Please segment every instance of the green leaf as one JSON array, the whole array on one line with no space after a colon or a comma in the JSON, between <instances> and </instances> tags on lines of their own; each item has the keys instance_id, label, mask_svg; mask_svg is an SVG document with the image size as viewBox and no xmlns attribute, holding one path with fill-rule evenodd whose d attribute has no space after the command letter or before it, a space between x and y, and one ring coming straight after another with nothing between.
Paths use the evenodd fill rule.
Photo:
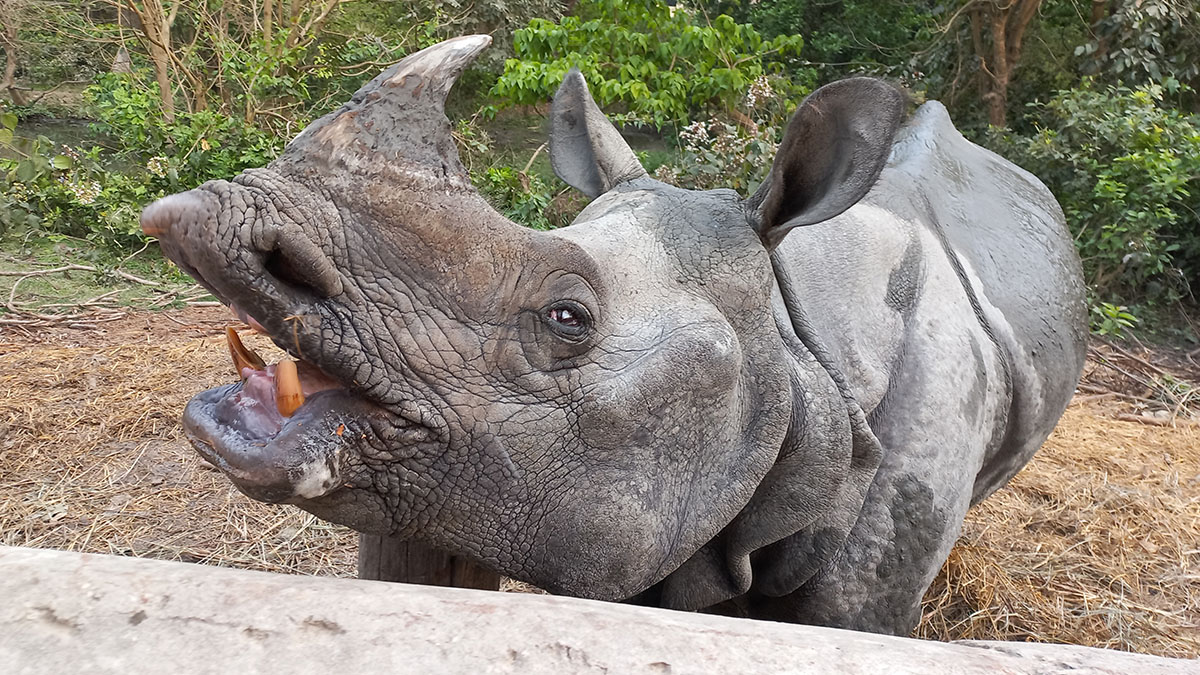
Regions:
<instances>
[{"instance_id":1,"label":"green leaf","mask_svg":"<svg viewBox=\"0 0 1200 675\"><path fill-rule=\"evenodd\" d=\"M0 144L4 144L7 145L12 143L14 135L12 130L8 128L0 128Z\"/></svg>"},{"instance_id":2,"label":"green leaf","mask_svg":"<svg viewBox=\"0 0 1200 675\"><path fill-rule=\"evenodd\" d=\"M0 126L8 130L14 130L18 122L18 118L16 114L12 113L4 113L0 115Z\"/></svg>"},{"instance_id":3,"label":"green leaf","mask_svg":"<svg viewBox=\"0 0 1200 675\"><path fill-rule=\"evenodd\" d=\"M74 161L69 156L63 155L56 155L51 162L53 168L60 170L66 170L72 168L74 165Z\"/></svg>"},{"instance_id":4,"label":"green leaf","mask_svg":"<svg viewBox=\"0 0 1200 675\"><path fill-rule=\"evenodd\" d=\"M26 160L19 163L16 169L16 177L18 181L27 183L33 180L37 174L37 170L32 161Z\"/></svg>"}]
</instances>

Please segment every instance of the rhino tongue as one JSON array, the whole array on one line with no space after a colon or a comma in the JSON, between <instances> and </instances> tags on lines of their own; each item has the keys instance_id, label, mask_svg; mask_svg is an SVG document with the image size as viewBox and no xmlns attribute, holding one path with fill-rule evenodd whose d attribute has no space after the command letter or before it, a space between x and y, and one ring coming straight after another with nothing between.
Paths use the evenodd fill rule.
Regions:
<instances>
[{"instance_id":1,"label":"rhino tongue","mask_svg":"<svg viewBox=\"0 0 1200 675\"><path fill-rule=\"evenodd\" d=\"M230 325L226 330L227 343L235 369L244 382L241 390L231 396L228 405L223 408L222 422L255 431L258 436L263 432L278 433L284 417L289 417L304 404L306 397L316 392L340 387L339 383L326 375L315 366L304 361L283 360L269 367L258 354L244 345L235 329Z\"/></svg>"}]
</instances>

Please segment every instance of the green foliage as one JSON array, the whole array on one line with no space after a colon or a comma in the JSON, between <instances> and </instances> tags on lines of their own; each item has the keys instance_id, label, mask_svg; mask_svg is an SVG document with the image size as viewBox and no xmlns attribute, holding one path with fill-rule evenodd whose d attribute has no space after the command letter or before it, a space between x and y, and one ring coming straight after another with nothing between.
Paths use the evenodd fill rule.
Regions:
<instances>
[{"instance_id":1,"label":"green foliage","mask_svg":"<svg viewBox=\"0 0 1200 675\"><path fill-rule=\"evenodd\" d=\"M805 63L816 67L821 81L828 81L852 73L867 73L899 77L906 74L913 52L928 43L929 3L919 0L897 0L883 3L872 0L849 0L845 2L829 2L825 0L779 0L749 3L730 0L701 0L697 4L707 15L728 14L737 21L752 24L766 39L789 34L805 36ZM808 73L796 72L803 80Z\"/></svg>"},{"instance_id":2,"label":"green foliage","mask_svg":"<svg viewBox=\"0 0 1200 675\"><path fill-rule=\"evenodd\" d=\"M1076 55L1088 57L1086 70L1110 82L1132 87L1150 82L1163 84L1173 94L1180 93L1195 102L1195 87L1200 86L1200 5L1188 0L1121 0L1111 14L1097 25L1096 38L1077 48ZM1181 84L1190 84L1192 88L1179 88Z\"/></svg>"},{"instance_id":3,"label":"green foliage","mask_svg":"<svg viewBox=\"0 0 1200 675\"><path fill-rule=\"evenodd\" d=\"M552 190L537 174L528 174L509 166L494 166L472 174L472 181L492 206L516 223L535 229L553 229L566 223L552 223L547 214L553 198Z\"/></svg>"},{"instance_id":4,"label":"green foliage","mask_svg":"<svg viewBox=\"0 0 1200 675\"><path fill-rule=\"evenodd\" d=\"M803 42L799 36L780 36L772 40L764 39L753 27L721 14L711 21L683 9L672 10L659 0L580 0L573 14L556 23L538 18L514 34L515 59L510 59L491 93L505 104L538 104L549 100L571 67L580 68L600 106L622 105L631 119L656 125L681 124L700 112L734 110L750 84L780 62L767 60L797 55Z\"/></svg>"},{"instance_id":5,"label":"green foliage","mask_svg":"<svg viewBox=\"0 0 1200 675\"><path fill-rule=\"evenodd\" d=\"M1164 104L1162 87L1150 84L1133 90L1122 88L1096 88L1085 82L1082 88L1061 92L1047 103L1031 106L1038 131L1029 135L992 135L988 144L1045 180L1062 204L1082 258L1088 283L1102 296L1136 300L1169 299L1190 293L1200 273L1200 144L1200 117L1186 115Z\"/></svg>"},{"instance_id":6,"label":"green foliage","mask_svg":"<svg viewBox=\"0 0 1200 675\"><path fill-rule=\"evenodd\" d=\"M0 224L6 231L36 228L52 233L88 239L115 248L139 245L143 240L137 220L142 206L168 193L189 189L208 180L226 178L246 168L268 163L283 146L284 139L213 111L177 113L173 122L167 122L161 113L158 98L128 75L104 74L85 93L96 120L94 130L120 142L120 150L103 154L99 145L85 151L57 145L43 136L19 148L14 142L15 113L0 115L0 143L14 159L0 160L0 170L8 175L0 200Z\"/></svg>"},{"instance_id":7,"label":"green foliage","mask_svg":"<svg viewBox=\"0 0 1200 675\"><path fill-rule=\"evenodd\" d=\"M1120 339L1127 337L1126 331L1131 331L1139 321L1137 317L1132 314L1127 307L1114 305L1107 302L1101 302L1091 308L1090 324L1091 332L1101 336L1108 336Z\"/></svg>"},{"instance_id":8,"label":"green foliage","mask_svg":"<svg viewBox=\"0 0 1200 675\"><path fill-rule=\"evenodd\" d=\"M177 112L173 122L167 122L161 112L158 97L128 75L106 74L85 91L85 97L97 121L96 130L120 141L122 148L118 153L125 163L144 165L153 158L166 165L159 178L169 177L171 183L162 187L187 189L209 180L229 177L249 167L262 166L275 157L285 144L284 138L215 111Z\"/></svg>"},{"instance_id":9,"label":"green foliage","mask_svg":"<svg viewBox=\"0 0 1200 675\"><path fill-rule=\"evenodd\" d=\"M0 193L0 234L37 229L62 235L85 237L111 246L124 246L140 240L137 224L138 202L131 202L130 195L144 193L144 186L130 185L125 176L100 171L94 152L85 154L64 146L59 146L42 136L20 148L12 143L16 116L5 114L0 117L5 133L0 133L0 149L16 158L0 160L0 170L6 174L4 186Z\"/></svg>"}]
</instances>

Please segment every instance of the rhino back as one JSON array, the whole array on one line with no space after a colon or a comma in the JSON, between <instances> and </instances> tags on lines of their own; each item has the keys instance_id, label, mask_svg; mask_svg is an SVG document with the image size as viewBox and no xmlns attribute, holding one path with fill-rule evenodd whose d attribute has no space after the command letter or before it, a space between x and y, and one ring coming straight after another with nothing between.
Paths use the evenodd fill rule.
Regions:
<instances>
[{"instance_id":1,"label":"rhino back","mask_svg":"<svg viewBox=\"0 0 1200 675\"><path fill-rule=\"evenodd\" d=\"M1053 195L1036 177L1003 158L965 139L953 126L942 104L932 101L922 106L897 139L885 188L918 188L925 196L916 206L925 208L927 221L936 229L978 301L976 309L985 328L1006 353L1013 396L1004 442L989 451L976 481L973 503L982 499L1002 485L1025 464L1051 432L1071 398L1086 356L1086 310L1080 263L1060 207Z\"/></svg>"},{"instance_id":2,"label":"rhino back","mask_svg":"<svg viewBox=\"0 0 1200 675\"><path fill-rule=\"evenodd\" d=\"M1004 362L1003 388L1011 397L1002 427L984 450L971 501L982 500L1016 473L1049 435L1074 391L1086 352L1086 317L1080 264L1056 199L1037 178L997 155L968 141L954 128L944 108L937 101L924 104L899 133L888 165L867 197L844 214L824 223L799 229L779 247L795 273L798 290L834 359L846 372L865 411L872 411L892 387L897 365L924 338L905 328L906 304L917 304L929 290L927 277L934 256L949 260L966 295L941 311L973 314Z\"/></svg>"}]
</instances>

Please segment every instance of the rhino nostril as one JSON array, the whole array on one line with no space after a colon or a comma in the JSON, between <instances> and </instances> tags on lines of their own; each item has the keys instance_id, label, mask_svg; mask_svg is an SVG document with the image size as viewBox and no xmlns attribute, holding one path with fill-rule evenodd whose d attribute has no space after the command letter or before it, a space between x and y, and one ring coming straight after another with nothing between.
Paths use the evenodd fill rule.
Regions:
<instances>
[{"instance_id":1,"label":"rhino nostril","mask_svg":"<svg viewBox=\"0 0 1200 675\"><path fill-rule=\"evenodd\" d=\"M275 278L291 287L316 291L294 267L293 263L279 250L275 250L268 254L263 263L265 270Z\"/></svg>"},{"instance_id":2,"label":"rhino nostril","mask_svg":"<svg viewBox=\"0 0 1200 675\"><path fill-rule=\"evenodd\" d=\"M332 297L342 292L342 283L338 271L320 249L308 241L300 242L291 241L286 243L280 242L263 259L264 270L281 282L294 288L312 292L321 297Z\"/></svg>"}]
</instances>

